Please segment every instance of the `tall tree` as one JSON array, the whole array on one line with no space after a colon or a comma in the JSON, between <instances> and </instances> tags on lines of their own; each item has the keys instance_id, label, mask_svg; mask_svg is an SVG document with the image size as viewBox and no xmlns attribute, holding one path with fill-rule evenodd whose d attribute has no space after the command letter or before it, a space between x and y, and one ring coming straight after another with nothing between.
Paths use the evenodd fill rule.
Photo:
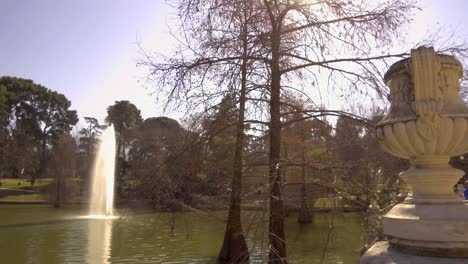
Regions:
<instances>
[{"instance_id":1,"label":"tall tree","mask_svg":"<svg viewBox=\"0 0 468 264\"><path fill-rule=\"evenodd\" d=\"M10 95L7 101L7 113L10 113L8 123L10 128L21 132L22 135L30 137L35 142L40 142L37 146L39 157L39 167L37 171L31 175L31 182L33 183L37 177L43 177L46 171L48 158L47 157L47 151L56 143L60 135L69 133L78 120L76 111L70 109L71 103L64 95L51 90L30 80L12 77L0 77L0 85L6 88Z\"/></svg>"},{"instance_id":2,"label":"tall tree","mask_svg":"<svg viewBox=\"0 0 468 264\"><path fill-rule=\"evenodd\" d=\"M9 122L9 117L10 113L8 105L8 101L10 96L10 92L6 88L6 87L0 84L0 180L5 175L7 170L6 166L7 158L7 141L9 134L7 126Z\"/></svg>"},{"instance_id":3,"label":"tall tree","mask_svg":"<svg viewBox=\"0 0 468 264\"><path fill-rule=\"evenodd\" d=\"M232 177L233 160L234 152L234 147L236 143L236 129L237 111L236 102L234 96L228 96L223 99L221 103L211 111L206 113L202 121L202 127L201 134L205 143L205 170L207 174L207 188L208 193L216 195L220 193L226 193L222 190L228 189L229 181Z\"/></svg>"},{"instance_id":4,"label":"tall tree","mask_svg":"<svg viewBox=\"0 0 468 264\"><path fill-rule=\"evenodd\" d=\"M236 130L232 169L232 178L230 207L226 226L225 237L218 259L222 262L244 262L248 257L248 252L243 233L240 217L240 202L242 171L242 157L244 138L244 124L247 94L252 88L253 79L252 70L256 65L259 69L265 67L252 58L261 53L261 46L252 44L256 41L255 33L259 24L252 21L263 21L263 15L255 6L260 4L256 1L244 0L226 1L206 0L199 1L187 0L178 1L179 16L183 22L181 27L184 43L181 44L176 56L159 62L148 56L143 64L148 65L162 88L170 86L169 100L177 101L177 106L184 98L190 110L202 106L202 111L208 112L216 105L222 103L222 99L229 95L239 102L237 120L233 126ZM262 75L257 74L255 78L264 79Z\"/></svg>"},{"instance_id":5,"label":"tall tree","mask_svg":"<svg viewBox=\"0 0 468 264\"><path fill-rule=\"evenodd\" d=\"M171 211L175 209L176 205L179 209L181 204L191 206L194 193L198 192L198 175L201 166L200 161L201 154L198 148L190 146L186 148L185 143L189 132L182 128L177 121L166 117L153 117L144 120L135 133L135 137L128 152L129 156L129 166L128 179L133 183L131 187L130 194L134 198L143 198L150 199L155 207L159 209Z\"/></svg>"},{"instance_id":6,"label":"tall tree","mask_svg":"<svg viewBox=\"0 0 468 264\"><path fill-rule=\"evenodd\" d=\"M250 50L248 36L248 25L250 21L252 8L249 7L246 1L241 1L239 8L240 13L238 19L241 29L240 36L242 40L242 56L240 68L241 68L239 107L237 115L236 130L236 137L234 150L232 176L231 191L232 189L226 228L222 247L219 254L218 259L223 262L230 263L241 263L249 259L249 254L242 227L241 218L241 196L243 169L243 156L245 125L244 126L246 104L247 84L248 67L249 61L248 56Z\"/></svg>"},{"instance_id":7,"label":"tall tree","mask_svg":"<svg viewBox=\"0 0 468 264\"><path fill-rule=\"evenodd\" d=\"M375 73L373 61L390 57L372 54L375 45L388 45L399 30L400 26L409 20L409 13L414 7L412 3L404 3L397 0L380 3L370 3L370 1L319 1L315 2L263 0L264 7L269 18L269 24L265 33L268 39L267 44L271 53L269 64L271 74L270 87L270 179L271 184L270 207L270 252L269 263L286 263L286 249L284 229L284 216L281 189L280 158L281 136L281 121L280 108L281 88L286 86L284 75L294 75L300 77L309 74L314 68L328 71L330 75L338 73L343 78L339 80L355 79L354 84L375 87L375 78L368 78ZM362 69L365 74L359 74ZM329 80L337 77L330 76Z\"/></svg>"},{"instance_id":8,"label":"tall tree","mask_svg":"<svg viewBox=\"0 0 468 264\"><path fill-rule=\"evenodd\" d=\"M248 27L254 29L248 34L258 53L249 53L249 59L254 62L265 64L256 68L254 76L262 76L263 91L261 100L268 100L270 149L269 153L270 203L269 233L270 247L269 263L286 263L286 249L284 229L284 217L281 187L281 125L280 102L282 89L292 86L300 79L305 80L310 77L314 88L319 89L327 86L317 80L324 80L323 75L336 84L352 83L353 90L366 93L370 86L380 93L383 86L378 83L379 70L378 62L384 59L406 56L407 54L388 55L384 49L376 49L376 47L388 47L394 38L400 31L401 26L410 19L410 14L414 7L412 3L393 0L385 2L363 1L320 1L260 0L252 2L259 19L252 20ZM201 41L197 42L200 46L184 45L181 54L185 51L195 51L196 59L187 64L187 56L181 55L180 61L170 60L159 64L149 59L153 72L164 86L169 84L172 88L169 95L172 99L182 95L191 100L194 95L206 95L208 91L220 91L215 89L207 89L205 78L217 78L228 71L220 71L212 75L207 73L221 63L225 65L242 58L239 52L234 55L219 47L224 44L236 45L239 41L230 42L217 38L234 24L225 22L222 17L232 17L238 10L226 8L235 5L228 1L215 1L210 5L211 1L181 1L191 8L180 9L185 19L186 10L195 10L187 14L199 14L198 10L203 10L216 19L210 20L188 19L184 21L188 28L195 28L200 30L188 31L188 36L195 34L216 41L209 43ZM209 23L214 21L218 24Z\"/></svg>"},{"instance_id":9,"label":"tall tree","mask_svg":"<svg viewBox=\"0 0 468 264\"><path fill-rule=\"evenodd\" d=\"M50 166L51 167L50 172L54 177L55 187L53 192L53 201L54 207L58 208L62 206L63 203L71 200L75 193L75 182L70 179L75 178L76 170L76 143L73 138L68 134L63 134L58 137L57 142L54 146Z\"/></svg>"},{"instance_id":10,"label":"tall tree","mask_svg":"<svg viewBox=\"0 0 468 264\"><path fill-rule=\"evenodd\" d=\"M337 121L335 135L333 139L334 149L337 159L337 163L341 164L340 177L341 183L338 183L340 191L348 197L353 197L352 202L366 210L373 201L377 203L380 208L384 208L394 203L397 196L400 192L398 181L398 173L405 169L408 165L406 161L391 156L381 151L374 133L373 127L359 121L341 117ZM375 115L371 118L375 123L381 120L381 116Z\"/></svg>"},{"instance_id":11,"label":"tall tree","mask_svg":"<svg viewBox=\"0 0 468 264\"><path fill-rule=\"evenodd\" d=\"M98 120L96 118L90 117L84 117L84 120L86 124L86 126L82 128L79 132L79 151L86 153L88 155L92 155L94 152L95 146L98 138L101 133L102 126L100 125Z\"/></svg>"},{"instance_id":12,"label":"tall tree","mask_svg":"<svg viewBox=\"0 0 468 264\"><path fill-rule=\"evenodd\" d=\"M343 188L348 194L350 196L356 197L356 204L362 207L363 210L366 210L370 202L369 196L370 194L368 186L370 184L368 171L366 169L367 155L365 143L362 137L363 137L366 131L365 125L358 121L344 117L340 117L337 121L334 142L336 146L335 151L339 161L347 166L343 171L341 177L345 182ZM354 184L354 182L360 185L357 188Z\"/></svg>"},{"instance_id":13,"label":"tall tree","mask_svg":"<svg viewBox=\"0 0 468 264\"><path fill-rule=\"evenodd\" d=\"M126 174L127 166L127 146L130 141L133 129L137 127L142 121L140 110L135 105L128 101L124 100L125 101L117 101L112 105L107 108L106 122L109 124L113 124L117 137L117 169L118 169L116 185L118 195L121 197L123 188L123 181Z\"/></svg>"},{"instance_id":14,"label":"tall tree","mask_svg":"<svg viewBox=\"0 0 468 264\"><path fill-rule=\"evenodd\" d=\"M313 106L309 101L307 101L299 96L297 97L290 93L285 95L282 104L282 144L283 146L282 153L289 155L282 158L285 167L285 172L290 171L294 174L299 174L300 178L292 179L294 184L300 183L300 209L298 218L298 222L304 224L311 223L313 219L312 212L309 205L313 201L313 197L309 197L309 193L312 191L311 186L316 187L317 185L310 184L313 180L323 182L328 179L323 179L318 172L322 169L330 165L329 145L329 141L331 137L331 126L324 117L318 118L323 110Z\"/></svg>"},{"instance_id":15,"label":"tall tree","mask_svg":"<svg viewBox=\"0 0 468 264\"><path fill-rule=\"evenodd\" d=\"M77 150L78 176L81 178L80 193L88 186L89 182L89 177L93 163L97 144L98 142L98 137L100 136L102 127L99 123L97 119L92 117L83 117L86 124L78 133L77 146Z\"/></svg>"}]
</instances>

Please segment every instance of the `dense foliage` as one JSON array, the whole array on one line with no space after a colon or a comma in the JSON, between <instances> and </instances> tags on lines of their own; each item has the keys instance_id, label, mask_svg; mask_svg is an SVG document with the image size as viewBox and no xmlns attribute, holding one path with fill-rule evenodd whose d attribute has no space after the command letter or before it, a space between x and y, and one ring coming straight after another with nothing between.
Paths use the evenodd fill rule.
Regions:
<instances>
[{"instance_id":1,"label":"dense foliage","mask_svg":"<svg viewBox=\"0 0 468 264\"><path fill-rule=\"evenodd\" d=\"M0 143L0 176L7 177L28 177L34 184L35 178L46 176L52 148L58 144L60 137L64 134L69 134L78 119L76 111L70 109L71 103L64 95L51 90L30 80L12 77L1 77L0 82L0 118L1 122Z\"/></svg>"}]
</instances>

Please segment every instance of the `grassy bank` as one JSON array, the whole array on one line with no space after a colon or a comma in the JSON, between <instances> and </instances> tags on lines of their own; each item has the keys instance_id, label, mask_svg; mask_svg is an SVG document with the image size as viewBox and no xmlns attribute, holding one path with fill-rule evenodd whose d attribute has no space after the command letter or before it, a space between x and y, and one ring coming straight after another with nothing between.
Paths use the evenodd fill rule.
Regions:
<instances>
[{"instance_id":1,"label":"grassy bank","mask_svg":"<svg viewBox=\"0 0 468 264\"><path fill-rule=\"evenodd\" d=\"M1 184L0 188L15 189L34 189L43 187L51 183L54 180L51 178L47 178L43 179L37 179L35 182L34 186L32 186L30 181L29 180L21 179L2 179L0 180Z\"/></svg>"},{"instance_id":2,"label":"grassy bank","mask_svg":"<svg viewBox=\"0 0 468 264\"><path fill-rule=\"evenodd\" d=\"M47 201L47 197L42 193L38 191L52 183L53 178L37 179L35 183L33 186L30 181L23 179L1 179L0 194L0 203L32 203L37 202L41 203Z\"/></svg>"}]
</instances>

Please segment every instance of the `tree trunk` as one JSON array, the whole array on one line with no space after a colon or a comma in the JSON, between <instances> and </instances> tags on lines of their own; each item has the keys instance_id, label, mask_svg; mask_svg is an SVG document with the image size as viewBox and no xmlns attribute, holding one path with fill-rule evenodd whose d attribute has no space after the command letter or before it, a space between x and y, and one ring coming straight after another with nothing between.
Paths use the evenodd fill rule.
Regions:
<instances>
[{"instance_id":1,"label":"tree trunk","mask_svg":"<svg viewBox=\"0 0 468 264\"><path fill-rule=\"evenodd\" d=\"M300 130L301 136L301 147L302 145L301 154L302 163L301 170L301 206L298 218L298 222L301 224L308 224L312 223L313 219L310 209L308 205L307 192L306 173L305 162L306 158L305 157L305 137L304 120L301 115L301 132Z\"/></svg>"},{"instance_id":2,"label":"tree trunk","mask_svg":"<svg viewBox=\"0 0 468 264\"><path fill-rule=\"evenodd\" d=\"M61 206L61 177L59 172L56 177L56 189L54 205L55 208L60 208Z\"/></svg>"},{"instance_id":3,"label":"tree trunk","mask_svg":"<svg viewBox=\"0 0 468 264\"><path fill-rule=\"evenodd\" d=\"M122 136L122 129L119 129L117 138L116 161L115 168L117 172L116 175L116 180L115 184L116 190L116 194L117 194L115 198L118 200L121 196L122 191L123 173L122 174L123 167L122 169L123 162L121 157L122 147Z\"/></svg>"},{"instance_id":4,"label":"tree trunk","mask_svg":"<svg viewBox=\"0 0 468 264\"><path fill-rule=\"evenodd\" d=\"M279 39L280 30L273 24L273 30L271 35L272 57L270 64L271 74L270 121L270 147L269 164L270 194L269 239L270 249L268 262L274 264L279 263L283 264L287 263L286 256L286 247L284 227L284 212L282 192L281 188L280 159L281 137L280 102L281 78L279 55L280 37Z\"/></svg>"},{"instance_id":5,"label":"tree trunk","mask_svg":"<svg viewBox=\"0 0 468 264\"><path fill-rule=\"evenodd\" d=\"M242 156L244 141L244 121L246 94L246 88L248 60L247 57L248 53L247 38L246 31L247 33L247 23L244 23L243 32L243 57L241 69L241 83L238 118L236 129L236 137L234 158L233 167L233 172L231 188L232 189L231 196L228 218L222 247L218 257L219 263L244 263L248 261L249 257L248 249L242 229L241 218L241 210L240 206L241 202L241 194L243 169L242 164L243 159Z\"/></svg>"},{"instance_id":6,"label":"tree trunk","mask_svg":"<svg viewBox=\"0 0 468 264\"><path fill-rule=\"evenodd\" d=\"M301 191L301 207L299 213L298 219L298 223L303 224L309 224L313 222L313 215L308 204L306 185L303 181Z\"/></svg>"},{"instance_id":7,"label":"tree trunk","mask_svg":"<svg viewBox=\"0 0 468 264\"><path fill-rule=\"evenodd\" d=\"M34 186L35 181L38 177L41 178L45 178L45 173L47 164L46 155L47 141L45 131L45 129L44 129L42 142L41 145L41 152L39 168L38 175L32 174L31 173L30 183L31 181L31 186Z\"/></svg>"}]
</instances>

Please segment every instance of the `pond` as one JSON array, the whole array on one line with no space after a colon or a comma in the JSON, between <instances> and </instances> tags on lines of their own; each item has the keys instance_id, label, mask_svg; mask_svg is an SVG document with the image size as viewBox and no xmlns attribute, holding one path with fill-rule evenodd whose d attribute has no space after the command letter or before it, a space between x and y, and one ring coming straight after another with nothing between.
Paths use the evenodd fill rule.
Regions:
<instances>
[{"instance_id":1,"label":"pond","mask_svg":"<svg viewBox=\"0 0 468 264\"><path fill-rule=\"evenodd\" d=\"M2 257L2 263L45 263L49 264L62 263L94 263L98 264L133 263L214 263L223 238L225 212L193 213L149 213L124 210L118 211L122 218L114 220L94 220L79 218L86 210L74 208L56 209L45 206L29 205L1 205L0 210L0 253ZM324 263L356 263L363 245L364 217L358 213L316 213L314 225L298 225L295 214L286 218L286 231L288 247L288 257L291 263L319 263L322 258ZM248 233L248 243L252 252L251 263L261 263L266 247L267 237L264 232L267 226L266 217L262 212L248 211L243 214L244 227Z\"/></svg>"}]
</instances>

